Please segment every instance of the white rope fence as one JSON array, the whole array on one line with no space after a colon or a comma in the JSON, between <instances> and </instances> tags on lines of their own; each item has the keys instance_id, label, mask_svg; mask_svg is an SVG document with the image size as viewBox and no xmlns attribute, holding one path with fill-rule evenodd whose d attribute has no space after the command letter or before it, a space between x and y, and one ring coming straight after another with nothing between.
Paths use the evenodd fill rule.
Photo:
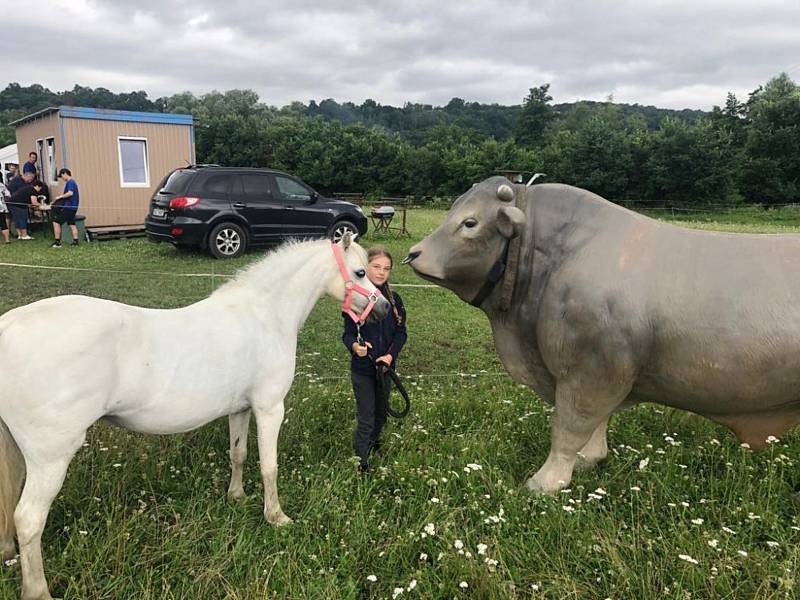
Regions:
<instances>
[{"instance_id":1,"label":"white rope fence","mask_svg":"<svg viewBox=\"0 0 800 600\"><path fill-rule=\"evenodd\" d=\"M205 273L182 273L158 271L153 271L110 269L98 269L94 268L61 266L18 263L0 262L0 267L64 271L98 273L103 273L115 275L139 275L172 277L195 278L234 278L236 274ZM445 289L432 284L414 284L392 283L392 288L413 288L436 289Z\"/></svg>"}]
</instances>

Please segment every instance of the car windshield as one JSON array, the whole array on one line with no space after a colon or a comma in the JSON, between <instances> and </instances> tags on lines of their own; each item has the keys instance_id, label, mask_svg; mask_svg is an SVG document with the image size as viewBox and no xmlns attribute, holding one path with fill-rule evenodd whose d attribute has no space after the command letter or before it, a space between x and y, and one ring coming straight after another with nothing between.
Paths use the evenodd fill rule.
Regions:
<instances>
[{"instance_id":1,"label":"car windshield","mask_svg":"<svg viewBox=\"0 0 800 600\"><path fill-rule=\"evenodd\" d=\"M160 193L174 194L183 192L195 173L193 171L183 170L177 170L170 174L164 184L161 188Z\"/></svg>"}]
</instances>

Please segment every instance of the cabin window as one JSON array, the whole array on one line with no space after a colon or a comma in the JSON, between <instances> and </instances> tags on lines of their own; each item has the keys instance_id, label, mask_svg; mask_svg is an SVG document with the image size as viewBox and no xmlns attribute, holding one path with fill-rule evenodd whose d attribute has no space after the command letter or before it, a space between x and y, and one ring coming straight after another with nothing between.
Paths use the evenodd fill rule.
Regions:
<instances>
[{"instance_id":1,"label":"cabin window","mask_svg":"<svg viewBox=\"0 0 800 600\"><path fill-rule=\"evenodd\" d=\"M121 187L149 187L149 158L146 138L119 137L118 142L120 177Z\"/></svg>"}]
</instances>

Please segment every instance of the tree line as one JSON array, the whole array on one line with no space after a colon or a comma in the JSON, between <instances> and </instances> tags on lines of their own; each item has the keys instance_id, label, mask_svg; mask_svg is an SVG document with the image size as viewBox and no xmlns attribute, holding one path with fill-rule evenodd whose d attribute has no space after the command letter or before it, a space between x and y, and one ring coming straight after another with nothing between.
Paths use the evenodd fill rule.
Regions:
<instances>
[{"instance_id":1,"label":"tree line","mask_svg":"<svg viewBox=\"0 0 800 600\"><path fill-rule=\"evenodd\" d=\"M444 107L409 103L399 108L367 100L359 105L331 100L295 102L279 108L263 103L253 90L235 90L198 95L183 93L151 100L145 91L116 94L104 88L75 87L70 91L53 92L40 85L24 86L13 83L0 92L0 147L15 140L10 121L49 106L70 105L143 111L190 113L195 117L198 161L226 165L273 167L296 174L323 192L360 192L376 195L452 196L460 194L477 181L503 170L547 172L546 179L581 186L612 200L631 202L656 201L678 204L790 203L800 201L800 89L785 72L757 88L744 101L731 94L710 112L691 110L680 111L606 101L553 104L549 83L532 88L519 106L484 104L454 98Z\"/></svg>"}]
</instances>

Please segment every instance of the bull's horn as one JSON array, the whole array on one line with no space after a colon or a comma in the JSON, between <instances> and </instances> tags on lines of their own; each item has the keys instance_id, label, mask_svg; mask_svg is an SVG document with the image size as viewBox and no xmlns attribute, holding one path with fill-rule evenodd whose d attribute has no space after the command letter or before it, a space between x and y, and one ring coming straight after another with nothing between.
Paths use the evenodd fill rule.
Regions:
<instances>
[{"instance_id":1,"label":"bull's horn","mask_svg":"<svg viewBox=\"0 0 800 600\"><path fill-rule=\"evenodd\" d=\"M514 193L511 187L505 184L503 184L498 187L497 192L497 197L502 201L507 202L511 202L514 197Z\"/></svg>"}]
</instances>

